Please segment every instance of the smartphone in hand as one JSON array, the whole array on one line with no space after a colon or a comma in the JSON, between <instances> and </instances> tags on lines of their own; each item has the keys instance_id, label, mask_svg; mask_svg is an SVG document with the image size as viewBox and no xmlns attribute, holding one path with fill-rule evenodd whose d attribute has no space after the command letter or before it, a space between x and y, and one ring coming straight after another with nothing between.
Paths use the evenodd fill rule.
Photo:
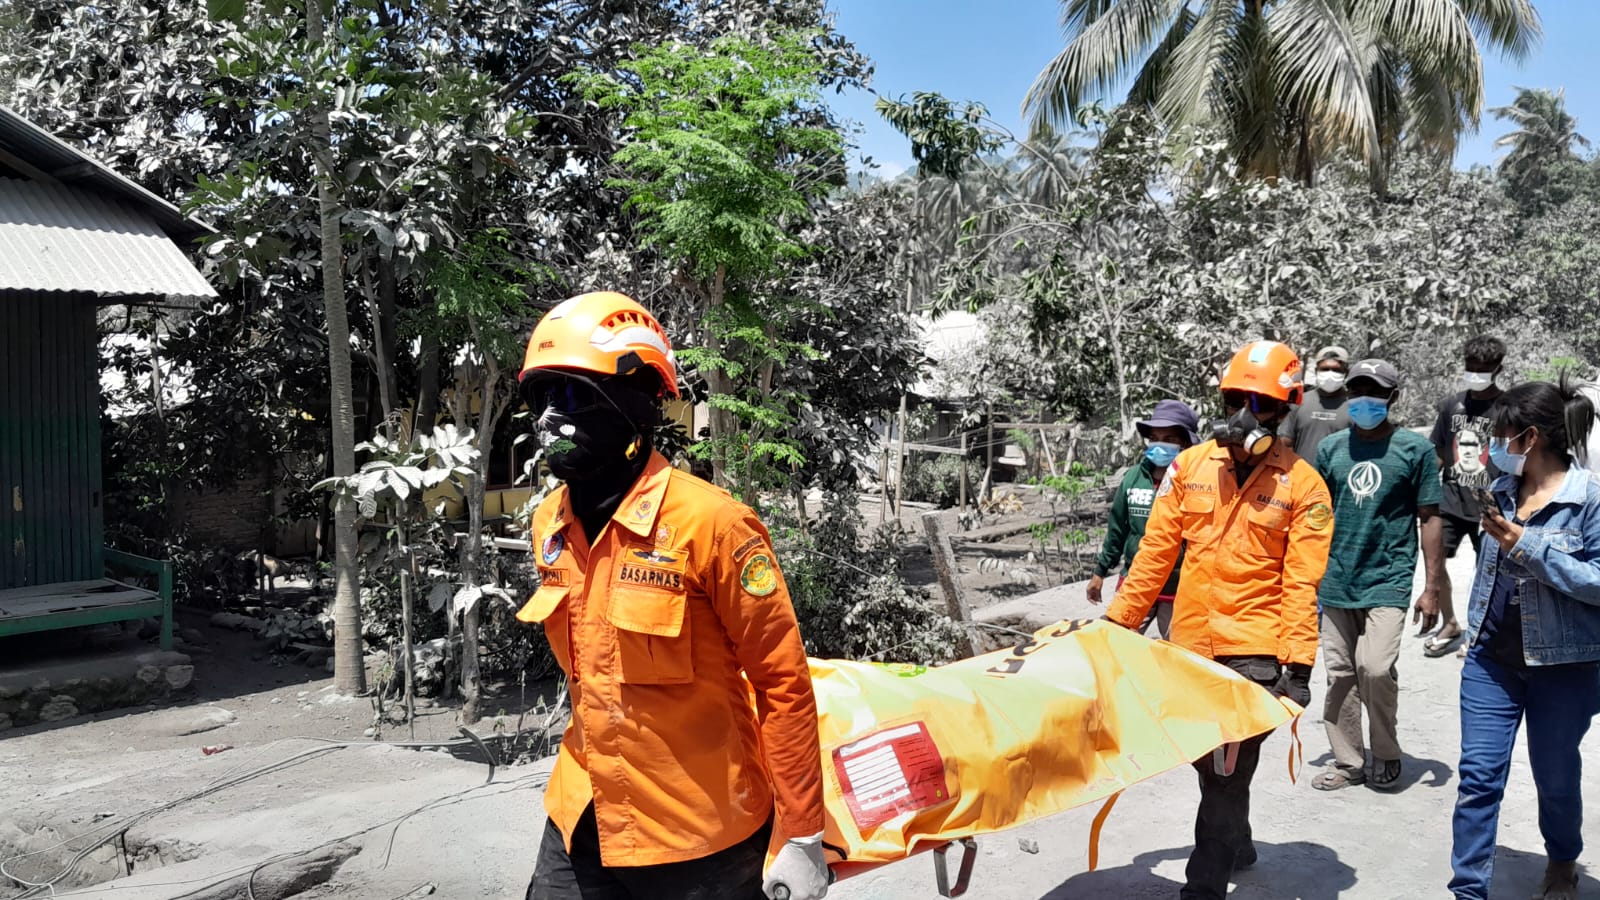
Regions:
<instances>
[{"instance_id":1,"label":"smartphone in hand","mask_svg":"<svg viewBox=\"0 0 1600 900\"><path fill-rule=\"evenodd\" d=\"M1497 501L1489 490L1479 488L1474 491L1481 508L1481 515L1485 517L1504 518Z\"/></svg>"}]
</instances>

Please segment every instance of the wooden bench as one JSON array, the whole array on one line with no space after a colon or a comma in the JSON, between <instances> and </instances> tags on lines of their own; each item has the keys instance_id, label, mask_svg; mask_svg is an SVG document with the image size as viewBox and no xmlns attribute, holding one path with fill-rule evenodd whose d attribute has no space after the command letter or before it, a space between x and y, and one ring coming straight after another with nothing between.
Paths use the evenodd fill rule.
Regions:
<instances>
[{"instance_id":1,"label":"wooden bench","mask_svg":"<svg viewBox=\"0 0 1600 900\"><path fill-rule=\"evenodd\" d=\"M108 549L105 553L106 569L137 572L154 576L157 586L154 591L110 578L55 583L0 590L0 637L155 617L160 620L160 649L171 650L173 641L172 564Z\"/></svg>"}]
</instances>

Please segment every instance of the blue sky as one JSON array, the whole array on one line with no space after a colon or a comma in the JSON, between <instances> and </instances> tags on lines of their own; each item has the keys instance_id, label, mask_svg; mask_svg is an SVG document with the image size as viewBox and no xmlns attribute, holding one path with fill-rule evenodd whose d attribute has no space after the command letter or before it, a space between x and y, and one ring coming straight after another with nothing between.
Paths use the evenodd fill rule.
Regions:
<instances>
[{"instance_id":1,"label":"blue sky","mask_svg":"<svg viewBox=\"0 0 1600 900\"><path fill-rule=\"evenodd\" d=\"M1056 0L831 0L840 30L875 61L874 90L892 97L923 89L937 91L952 99L982 102L996 120L1020 135L1024 130L1019 105L1038 71L1063 47ZM1600 144L1600 44L1600 3L1595 0L1534 0L1543 22L1544 39L1532 58L1519 65L1491 55L1485 58L1486 108L1510 103L1517 87L1565 87L1568 109L1578 120L1580 131ZM857 139L862 153L883 166L883 175L893 175L911 163L909 143L873 113L871 95L854 90L829 101L844 116L864 126ZM1485 113L1480 133L1463 138L1455 165L1492 164L1496 157L1492 141L1510 128Z\"/></svg>"}]
</instances>

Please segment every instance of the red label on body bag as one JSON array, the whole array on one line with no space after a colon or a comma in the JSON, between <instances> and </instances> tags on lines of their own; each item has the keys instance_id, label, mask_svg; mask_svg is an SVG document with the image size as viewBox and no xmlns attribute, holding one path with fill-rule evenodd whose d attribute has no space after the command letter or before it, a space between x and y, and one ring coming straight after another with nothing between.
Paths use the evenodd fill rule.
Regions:
<instances>
[{"instance_id":1,"label":"red label on body bag","mask_svg":"<svg viewBox=\"0 0 1600 900\"><path fill-rule=\"evenodd\" d=\"M833 762L845 801L858 828L865 831L903 814L934 807L950 799L942 756L924 724L916 722L872 734L833 750Z\"/></svg>"}]
</instances>

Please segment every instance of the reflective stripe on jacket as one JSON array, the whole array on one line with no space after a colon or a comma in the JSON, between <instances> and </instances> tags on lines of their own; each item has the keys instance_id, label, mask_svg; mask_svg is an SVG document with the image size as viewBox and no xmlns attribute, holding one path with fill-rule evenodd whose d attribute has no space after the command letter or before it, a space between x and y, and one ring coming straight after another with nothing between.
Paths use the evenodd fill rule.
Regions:
<instances>
[{"instance_id":1,"label":"reflective stripe on jacket","mask_svg":"<svg viewBox=\"0 0 1600 900\"><path fill-rule=\"evenodd\" d=\"M1168 470L1132 567L1106 615L1129 627L1139 627L1186 546L1175 604L1170 635L1173 642L1207 657L1266 655L1285 663L1314 664L1318 638L1317 588L1326 567L1334 524L1330 496L1322 478L1281 439L1263 456L1242 487L1237 484L1229 451L1212 440L1183 452Z\"/></svg>"},{"instance_id":2,"label":"reflective stripe on jacket","mask_svg":"<svg viewBox=\"0 0 1600 900\"><path fill-rule=\"evenodd\" d=\"M647 468L591 548L562 487L549 496L534 515L531 535L542 584L516 617L525 622L541 622L568 681L573 710L545 796L546 811L570 844L573 828L591 800L595 805L602 861L607 866L641 866L698 859L740 843L776 814L775 830L783 837L810 836L824 830L817 710L796 618L766 530L750 509L719 489L673 468L654 452Z\"/></svg>"}]
</instances>

